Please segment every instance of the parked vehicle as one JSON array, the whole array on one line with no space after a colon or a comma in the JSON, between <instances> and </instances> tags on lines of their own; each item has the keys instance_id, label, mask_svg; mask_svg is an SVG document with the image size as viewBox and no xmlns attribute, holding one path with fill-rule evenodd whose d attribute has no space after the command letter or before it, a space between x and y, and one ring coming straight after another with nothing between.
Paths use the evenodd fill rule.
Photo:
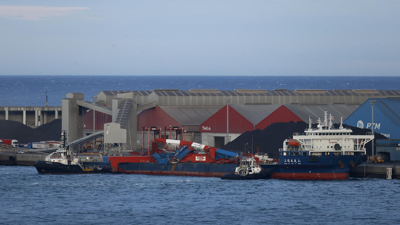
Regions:
<instances>
[{"instance_id":1,"label":"parked vehicle","mask_svg":"<svg viewBox=\"0 0 400 225\"><path fill-rule=\"evenodd\" d=\"M99 150L100 148L101 150L101 146L103 142L101 141L103 140L96 140L95 143L96 141L95 149ZM85 150L88 150L93 149L93 141L91 141L87 143L85 147Z\"/></svg>"},{"instance_id":2,"label":"parked vehicle","mask_svg":"<svg viewBox=\"0 0 400 225\"><path fill-rule=\"evenodd\" d=\"M0 139L0 145L5 144L6 144L12 147L18 147L18 140L12 139Z\"/></svg>"},{"instance_id":3,"label":"parked vehicle","mask_svg":"<svg viewBox=\"0 0 400 225\"><path fill-rule=\"evenodd\" d=\"M50 148L50 144L48 143L36 142L32 142L28 144L28 148L35 149L45 149Z\"/></svg>"}]
</instances>

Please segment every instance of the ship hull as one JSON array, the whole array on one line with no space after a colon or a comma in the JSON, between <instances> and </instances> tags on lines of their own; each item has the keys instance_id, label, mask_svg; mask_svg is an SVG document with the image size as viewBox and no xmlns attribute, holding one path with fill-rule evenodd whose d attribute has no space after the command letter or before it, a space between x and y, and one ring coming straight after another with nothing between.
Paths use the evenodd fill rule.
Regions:
<instances>
[{"instance_id":1,"label":"ship hull","mask_svg":"<svg viewBox=\"0 0 400 225\"><path fill-rule=\"evenodd\" d=\"M39 174L77 174L98 173L110 173L110 168L108 164L109 163L98 163L94 162L84 163L83 162L82 167L78 165L67 165L59 163L42 161L39 161L35 162L34 166L37 170Z\"/></svg>"},{"instance_id":2,"label":"ship hull","mask_svg":"<svg viewBox=\"0 0 400 225\"><path fill-rule=\"evenodd\" d=\"M332 155L310 156L290 155L281 157L277 165L273 169L274 172L271 176L271 178L278 179L305 180L343 180L348 178L350 169L351 168L360 164L362 161L363 155L338 155L330 154Z\"/></svg>"},{"instance_id":3,"label":"ship hull","mask_svg":"<svg viewBox=\"0 0 400 225\"><path fill-rule=\"evenodd\" d=\"M349 173L301 173L297 172L293 173L278 173L274 172L271 176L271 178L275 179L279 179L298 180L344 180L348 178Z\"/></svg>"},{"instance_id":4,"label":"ship hull","mask_svg":"<svg viewBox=\"0 0 400 225\"><path fill-rule=\"evenodd\" d=\"M232 180L248 180L263 179L267 179L271 178L271 174L274 172L271 170L263 169L260 173L244 175L232 174L224 174L221 178L221 179Z\"/></svg>"},{"instance_id":5,"label":"ship hull","mask_svg":"<svg viewBox=\"0 0 400 225\"><path fill-rule=\"evenodd\" d=\"M128 162L126 163L119 163L117 171L121 173L134 174L159 175L189 176L210 177L221 177L225 174L234 174L236 166L236 164L229 164L207 163L186 163L170 164L146 163L132 163Z\"/></svg>"}]
</instances>

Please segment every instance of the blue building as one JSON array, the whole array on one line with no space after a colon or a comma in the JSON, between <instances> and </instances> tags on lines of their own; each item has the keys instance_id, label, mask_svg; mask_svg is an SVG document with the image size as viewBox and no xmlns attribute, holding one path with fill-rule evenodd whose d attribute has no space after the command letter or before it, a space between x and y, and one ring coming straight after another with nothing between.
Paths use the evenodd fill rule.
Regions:
<instances>
[{"instance_id":1,"label":"blue building","mask_svg":"<svg viewBox=\"0 0 400 225\"><path fill-rule=\"evenodd\" d=\"M389 139L400 139L400 98L387 98L381 99L371 98L366 101L345 120L343 123L352 126L367 129L372 129L371 123L372 121L372 108L370 100L374 100L376 101L373 106L374 122L374 132L379 133L385 136Z\"/></svg>"},{"instance_id":2,"label":"blue building","mask_svg":"<svg viewBox=\"0 0 400 225\"><path fill-rule=\"evenodd\" d=\"M390 140L376 140L376 153L380 153L390 157L390 161L399 161L400 159L400 98L393 98L379 99L371 98L366 101L343 122L348 125L361 128L372 129L372 106L369 100L375 100L373 107L374 125L373 123L375 133L379 133L387 137Z\"/></svg>"}]
</instances>

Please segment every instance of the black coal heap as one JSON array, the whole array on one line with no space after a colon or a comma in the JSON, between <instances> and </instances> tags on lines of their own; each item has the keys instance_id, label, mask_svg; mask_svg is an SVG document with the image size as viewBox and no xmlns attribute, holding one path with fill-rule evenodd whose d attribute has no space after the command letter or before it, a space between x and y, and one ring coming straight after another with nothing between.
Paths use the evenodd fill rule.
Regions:
<instances>
[{"instance_id":1,"label":"black coal heap","mask_svg":"<svg viewBox=\"0 0 400 225\"><path fill-rule=\"evenodd\" d=\"M19 122L6 120L0 120L0 139L16 139L20 143L25 143L52 140L58 141L61 137L61 119L56 119L49 123L41 126L35 129L34 129Z\"/></svg>"},{"instance_id":2,"label":"black coal heap","mask_svg":"<svg viewBox=\"0 0 400 225\"><path fill-rule=\"evenodd\" d=\"M288 122L286 123L276 123L272 124L263 130L258 129L253 131L249 131L244 133L234 140L223 147L223 149L236 151L237 152L242 152L246 151L252 153L257 153L257 146L259 146L259 151L262 152L268 153L270 157L279 158L279 148L282 148L283 141L292 137L293 133L297 132L302 133L308 128L308 124L304 122ZM351 134L360 135L364 135L368 132L372 131L368 129L363 129L346 125L343 125L344 127L352 129L353 133ZM386 137L376 132L375 137L377 139L386 139ZM367 154L371 154L371 141L366 146L367 150ZM339 124L334 124L335 129L339 127ZM318 124L313 124L312 127L316 128Z\"/></svg>"}]
</instances>

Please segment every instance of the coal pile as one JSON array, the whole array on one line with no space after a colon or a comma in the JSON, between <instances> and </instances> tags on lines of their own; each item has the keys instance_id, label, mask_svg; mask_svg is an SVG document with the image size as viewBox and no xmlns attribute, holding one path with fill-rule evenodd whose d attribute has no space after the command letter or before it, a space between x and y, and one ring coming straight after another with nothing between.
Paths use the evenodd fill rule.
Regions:
<instances>
[{"instance_id":1,"label":"coal pile","mask_svg":"<svg viewBox=\"0 0 400 225\"><path fill-rule=\"evenodd\" d=\"M283 141L291 136L295 132L303 132L308 125L303 122L289 122L287 123L276 123L272 124L263 130L258 129L253 131L249 131L244 133L234 140L225 145L223 149L236 151L238 152L242 152L246 151L252 153L257 153L257 146L259 146L259 151L262 152L268 153L270 157L279 158L279 148L282 148Z\"/></svg>"},{"instance_id":2,"label":"coal pile","mask_svg":"<svg viewBox=\"0 0 400 225\"><path fill-rule=\"evenodd\" d=\"M38 142L41 141L54 140L58 141L61 137L61 119L56 119L56 120L38 127L38 128L34 129L19 122L6 120L0 120L0 139L16 139L20 143Z\"/></svg>"},{"instance_id":3,"label":"coal pile","mask_svg":"<svg viewBox=\"0 0 400 225\"><path fill-rule=\"evenodd\" d=\"M56 119L51 122L38 127L35 130L43 134L46 138L45 140L52 140L59 141L61 138L61 132L62 127L61 123L61 119Z\"/></svg>"},{"instance_id":4,"label":"coal pile","mask_svg":"<svg viewBox=\"0 0 400 225\"><path fill-rule=\"evenodd\" d=\"M309 125L304 122L290 122L286 123L276 123L272 124L263 130L259 130L249 131L244 133L234 140L223 147L223 149L236 151L237 152L244 152L257 153L257 146L259 147L259 151L262 152L268 153L270 157L279 158L279 150L283 145L283 141L292 137L293 133L297 132L302 134ZM368 132L372 132L368 129L363 129L355 127L344 125L344 127L352 129L354 135L364 135ZM376 133L375 136L376 139L387 139L383 135ZM371 142L366 145L367 150L367 154L371 154ZM335 129L339 127L339 124L334 124ZM317 124L311 125L316 129Z\"/></svg>"}]
</instances>

